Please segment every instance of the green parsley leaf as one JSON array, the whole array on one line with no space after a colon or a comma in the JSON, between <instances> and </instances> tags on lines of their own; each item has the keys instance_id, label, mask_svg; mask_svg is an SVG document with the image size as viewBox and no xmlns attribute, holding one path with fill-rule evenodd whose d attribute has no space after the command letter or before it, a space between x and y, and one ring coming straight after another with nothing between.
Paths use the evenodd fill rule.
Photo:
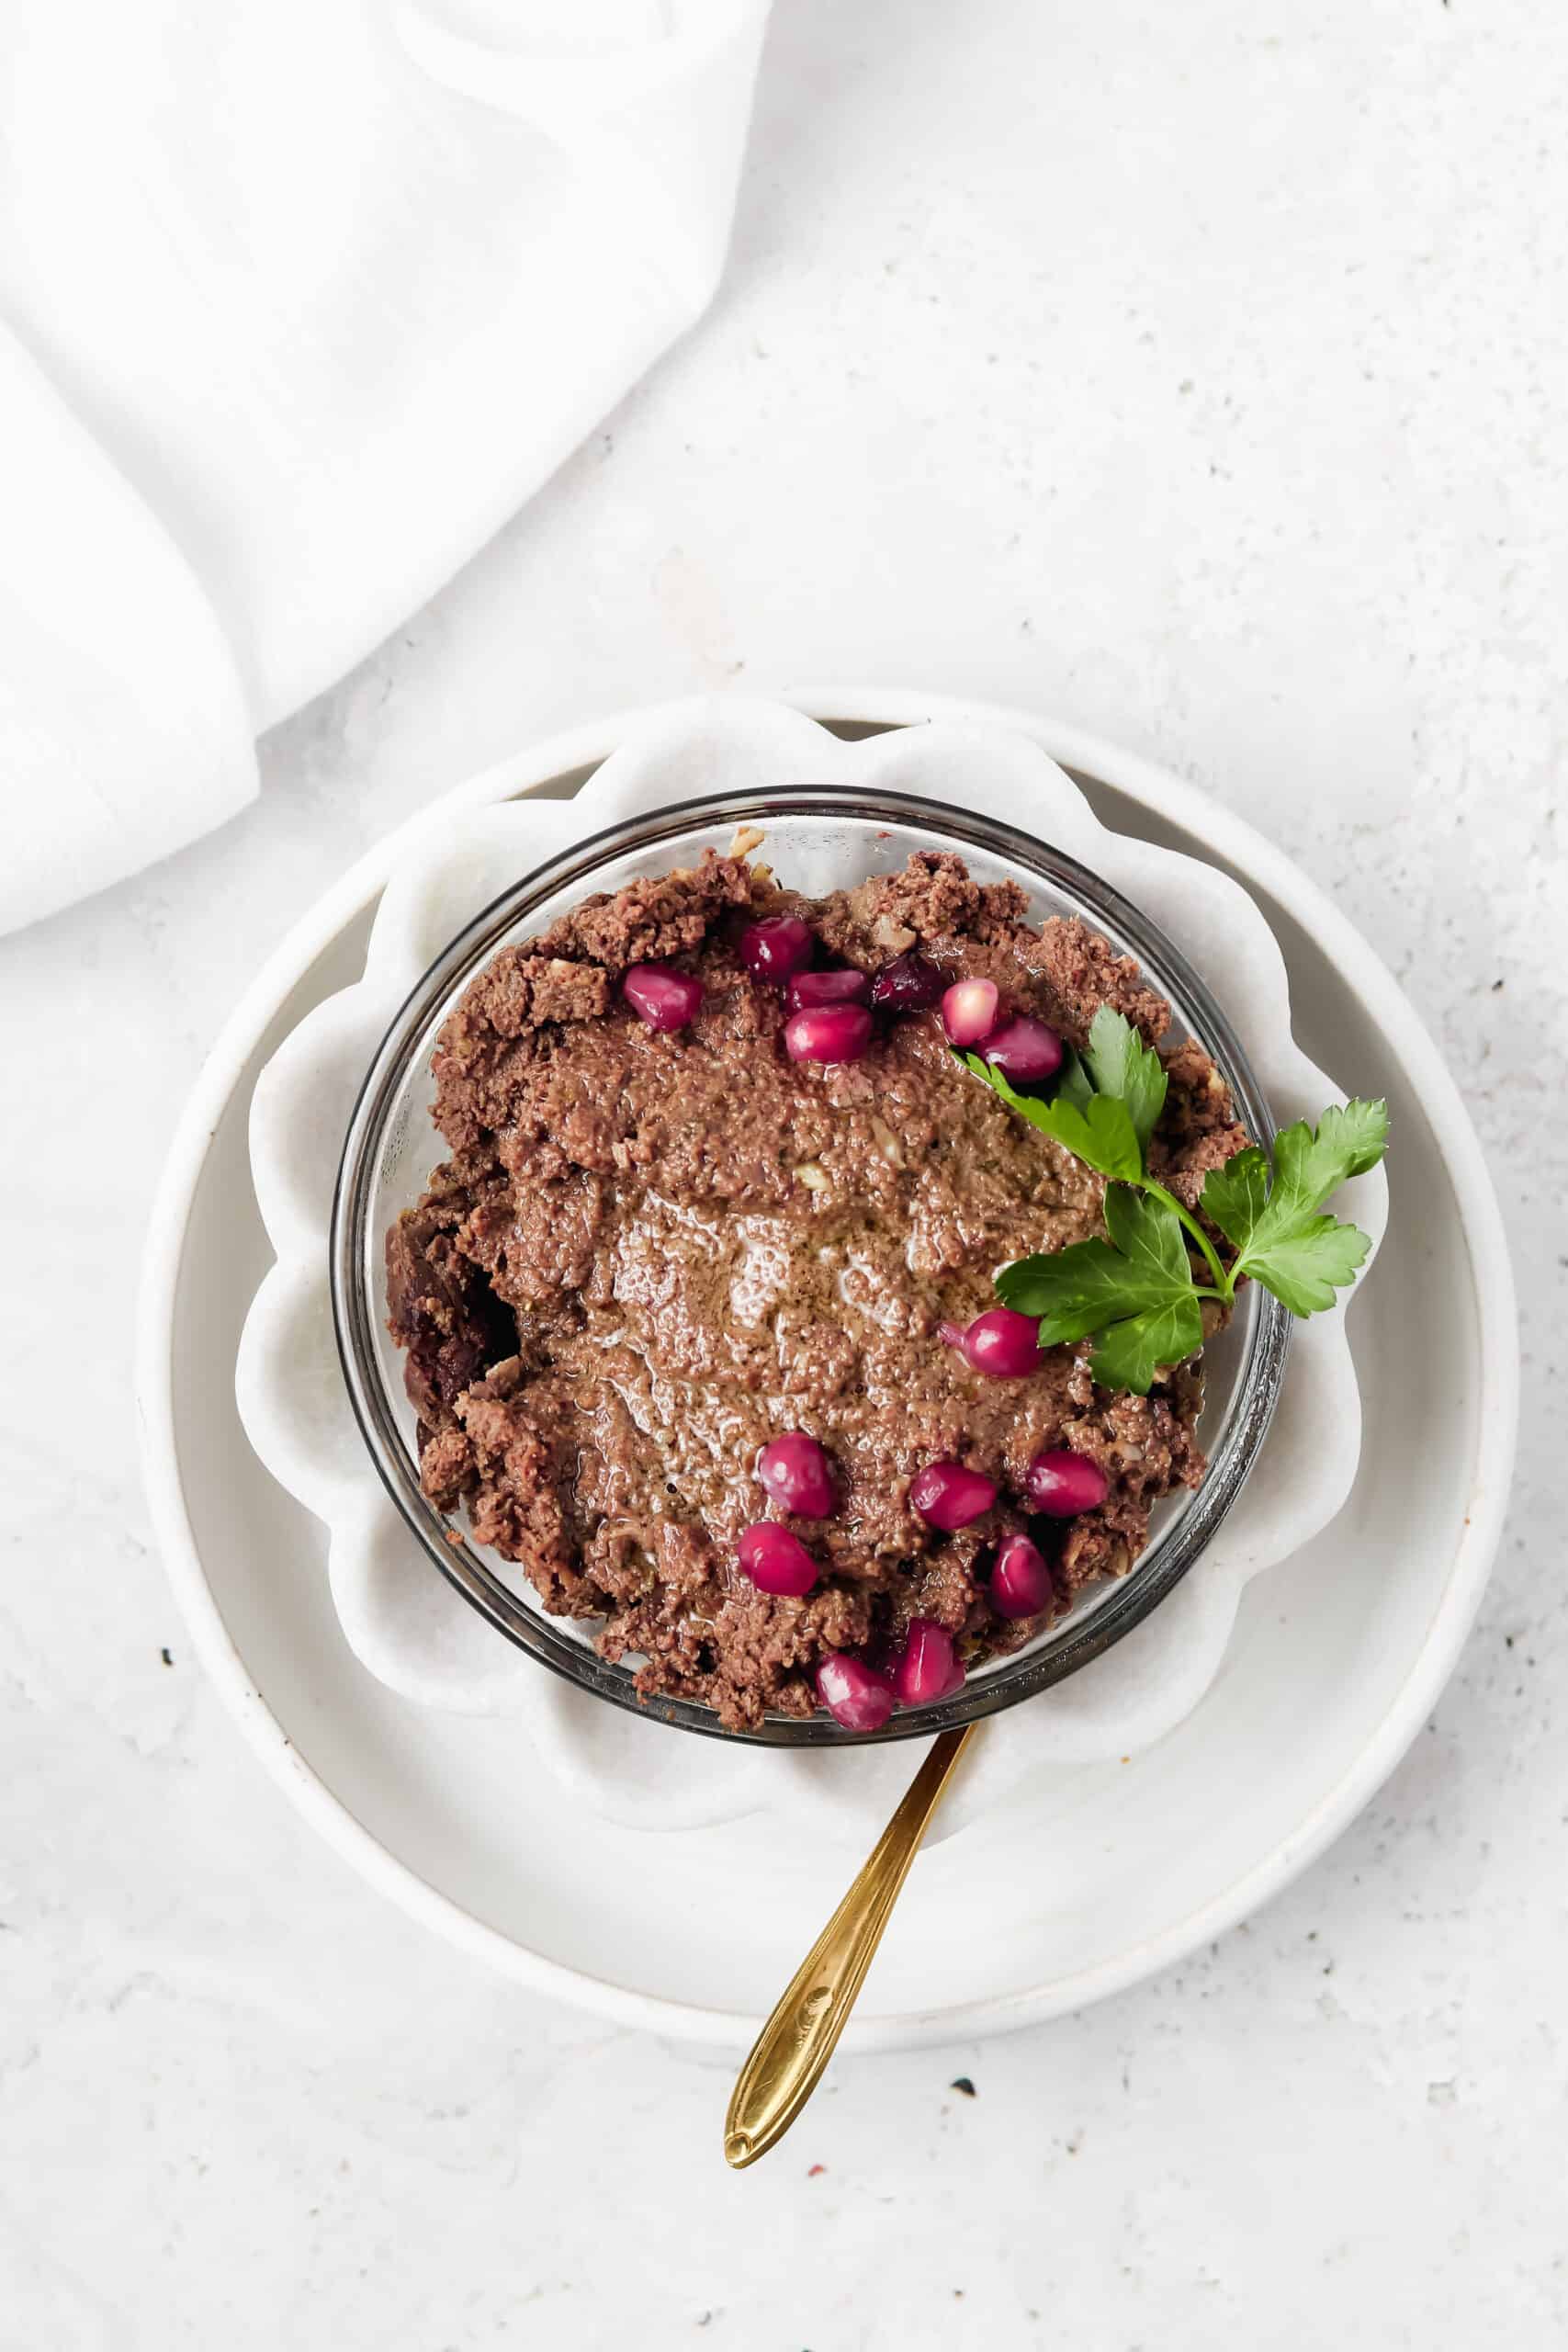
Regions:
<instances>
[{"instance_id":1,"label":"green parsley leaf","mask_svg":"<svg viewBox=\"0 0 1568 2352\"><path fill-rule=\"evenodd\" d=\"M1263 1152L1252 1147L1208 1175L1201 1200L1203 1210L1238 1252L1229 1279L1250 1275L1297 1314L1307 1315L1332 1306L1336 1288L1348 1284L1367 1255L1371 1242L1357 1229L1321 1213L1325 1202L1344 1181L1374 1166L1386 1149L1389 1119L1385 1102L1357 1100L1325 1112L1314 1132L1299 1120L1275 1137L1272 1179Z\"/></svg>"},{"instance_id":2,"label":"green parsley leaf","mask_svg":"<svg viewBox=\"0 0 1568 2352\"><path fill-rule=\"evenodd\" d=\"M1181 1224L1172 1206L1163 1198L1143 1193L1119 1184L1107 1189L1103 1212L1110 1238L1125 1259L1147 1278L1190 1285L1190 1272Z\"/></svg>"},{"instance_id":3,"label":"green parsley leaf","mask_svg":"<svg viewBox=\"0 0 1568 2352\"><path fill-rule=\"evenodd\" d=\"M993 1089L1003 1102L1036 1129L1055 1140L1093 1170L1113 1179L1134 1182L1143 1175L1143 1157L1133 1121L1124 1103L1115 1097L1093 1092L1082 1109L1058 1093L1048 1101L1021 1095L1013 1088L1004 1073L973 1052L959 1056L968 1069Z\"/></svg>"},{"instance_id":4,"label":"green parsley leaf","mask_svg":"<svg viewBox=\"0 0 1568 2352\"><path fill-rule=\"evenodd\" d=\"M1094 1014L1085 1057L1089 1074L1100 1094L1121 1100L1128 1110L1141 1149L1145 1154L1164 1105L1168 1090L1168 1075L1157 1053L1145 1045L1137 1030L1122 1013L1104 1004Z\"/></svg>"},{"instance_id":5,"label":"green parsley leaf","mask_svg":"<svg viewBox=\"0 0 1568 2352\"><path fill-rule=\"evenodd\" d=\"M1264 1249L1250 1250L1233 1271L1233 1277L1245 1271L1296 1314L1303 1317L1332 1306L1336 1287L1349 1284L1371 1247L1368 1236L1356 1227L1319 1215Z\"/></svg>"},{"instance_id":6,"label":"green parsley leaf","mask_svg":"<svg viewBox=\"0 0 1568 2352\"><path fill-rule=\"evenodd\" d=\"M1042 1346L1075 1340L1095 1332L1104 1340L1108 1328L1131 1318L1170 1318L1184 1300L1198 1307L1182 1229L1176 1213L1163 1201L1115 1182L1107 1189L1104 1212L1110 1239L1077 1242L1059 1251L1035 1254L1001 1270L996 1285L1006 1305L1039 1318ZM1182 1317L1169 1327L1176 1335L1191 1328L1191 1318ZM1200 1343L1201 1316L1196 1338L1176 1350L1178 1357ZM1168 1354L1153 1358L1155 1363L1177 1360Z\"/></svg>"},{"instance_id":7,"label":"green parsley leaf","mask_svg":"<svg viewBox=\"0 0 1568 2352\"><path fill-rule=\"evenodd\" d=\"M1183 1361L1201 1345L1203 1337L1201 1304L1190 1289L1187 1295L1111 1325L1098 1333L1089 1368L1100 1385L1146 1395L1159 1368Z\"/></svg>"},{"instance_id":8,"label":"green parsley leaf","mask_svg":"<svg viewBox=\"0 0 1568 2352\"><path fill-rule=\"evenodd\" d=\"M1054 1091L1053 1099L1066 1101L1080 1111L1086 1109L1095 1091L1094 1084L1076 1049L1065 1045L1062 1063Z\"/></svg>"},{"instance_id":9,"label":"green parsley leaf","mask_svg":"<svg viewBox=\"0 0 1568 2352\"><path fill-rule=\"evenodd\" d=\"M995 1284L1005 1306L1040 1319L1040 1343L1044 1346L1079 1340L1120 1316L1135 1311L1148 1301L1114 1248L1105 1240L1093 1238L1069 1245L1059 1251L1034 1254L1001 1269ZM1161 1284L1153 1295L1162 1301L1166 1292Z\"/></svg>"},{"instance_id":10,"label":"green parsley leaf","mask_svg":"<svg viewBox=\"0 0 1568 2352\"><path fill-rule=\"evenodd\" d=\"M1211 1220L1229 1239L1252 1233L1267 1204L1269 1178L1269 1163L1262 1150L1251 1145L1207 1174L1201 1196L1201 1206Z\"/></svg>"},{"instance_id":11,"label":"green parsley leaf","mask_svg":"<svg viewBox=\"0 0 1568 2352\"><path fill-rule=\"evenodd\" d=\"M1387 1147L1388 1117L1386 1102L1357 1101L1325 1111L1314 1132L1299 1120L1276 1136L1274 1146L1275 1189L1291 1207L1317 1209L1342 1182L1374 1165Z\"/></svg>"}]
</instances>

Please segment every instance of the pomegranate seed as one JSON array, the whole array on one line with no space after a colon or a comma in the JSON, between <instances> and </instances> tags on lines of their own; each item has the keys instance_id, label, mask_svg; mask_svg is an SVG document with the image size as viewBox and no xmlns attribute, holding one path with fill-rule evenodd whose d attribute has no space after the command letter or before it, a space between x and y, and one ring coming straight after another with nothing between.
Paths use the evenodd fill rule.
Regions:
<instances>
[{"instance_id":1,"label":"pomegranate seed","mask_svg":"<svg viewBox=\"0 0 1568 2352\"><path fill-rule=\"evenodd\" d=\"M792 1013L813 1007L840 1002L865 1004L872 985L866 973L846 967L799 972L789 980L785 992L786 1009Z\"/></svg>"},{"instance_id":2,"label":"pomegranate seed","mask_svg":"<svg viewBox=\"0 0 1568 2352\"><path fill-rule=\"evenodd\" d=\"M680 1030L691 1022L704 999L704 984L699 978L665 963L649 963L629 967L623 978L623 993L644 1024L658 1034Z\"/></svg>"},{"instance_id":3,"label":"pomegranate seed","mask_svg":"<svg viewBox=\"0 0 1568 2352\"><path fill-rule=\"evenodd\" d=\"M1066 1449L1049 1449L1037 1453L1029 1464L1024 1482L1028 1499L1036 1510L1054 1517L1072 1517L1093 1510L1105 1500L1110 1484L1102 1469L1087 1456Z\"/></svg>"},{"instance_id":4,"label":"pomegranate seed","mask_svg":"<svg viewBox=\"0 0 1568 2352\"><path fill-rule=\"evenodd\" d=\"M893 1711L893 1692L886 1679L860 1659L844 1653L834 1653L824 1658L817 1671L816 1685L819 1699L840 1726L854 1732L874 1732L885 1726Z\"/></svg>"},{"instance_id":5,"label":"pomegranate seed","mask_svg":"<svg viewBox=\"0 0 1568 2352\"><path fill-rule=\"evenodd\" d=\"M1001 1306L982 1313L971 1322L962 1335L960 1342L964 1355L974 1370L991 1378L1020 1378L1038 1371L1043 1360L1038 1342L1038 1319Z\"/></svg>"},{"instance_id":6,"label":"pomegranate seed","mask_svg":"<svg viewBox=\"0 0 1568 2352\"><path fill-rule=\"evenodd\" d=\"M1041 1551L1025 1533L1016 1532L1006 1537L997 1551L990 1576L989 1599L996 1614L1010 1620L1030 1617L1041 1613L1052 1604L1053 1589L1048 1566Z\"/></svg>"},{"instance_id":7,"label":"pomegranate seed","mask_svg":"<svg viewBox=\"0 0 1568 2352\"><path fill-rule=\"evenodd\" d=\"M818 1575L817 1565L804 1544L791 1532L773 1521L763 1521L748 1527L739 1539L738 1551L740 1567L758 1589L771 1594L803 1597L814 1590Z\"/></svg>"},{"instance_id":8,"label":"pomegranate seed","mask_svg":"<svg viewBox=\"0 0 1568 2352\"><path fill-rule=\"evenodd\" d=\"M942 998L942 1016L946 1035L953 1045L962 1048L977 1047L998 1024L1000 1001L997 983L986 978L963 979L948 988Z\"/></svg>"},{"instance_id":9,"label":"pomegranate seed","mask_svg":"<svg viewBox=\"0 0 1568 2352\"><path fill-rule=\"evenodd\" d=\"M1002 1069L1011 1080L1032 1083L1049 1078L1060 1068L1063 1057L1062 1042L1056 1032L1041 1020L1030 1015L1015 1015L990 1032L980 1043L978 1049L985 1060Z\"/></svg>"},{"instance_id":10,"label":"pomegranate seed","mask_svg":"<svg viewBox=\"0 0 1568 2352\"><path fill-rule=\"evenodd\" d=\"M852 1062L863 1057L871 1041L873 1027L871 1012L862 1005L839 1003L807 1008L791 1015L784 1024L784 1035L787 1053L793 1060L829 1064Z\"/></svg>"},{"instance_id":11,"label":"pomegranate seed","mask_svg":"<svg viewBox=\"0 0 1568 2352\"><path fill-rule=\"evenodd\" d=\"M757 1462L757 1476L771 1498L786 1510L802 1516L821 1519L837 1514L838 1498L828 1454L818 1442L803 1432L791 1430L773 1439L761 1450Z\"/></svg>"},{"instance_id":12,"label":"pomegranate seed","mask_svg":"<svg viewBox=\"0 0 1568 2352\"><path fill-rule=\"evenodd\" d=\"M918 1617L910 1621L905 1644L893 1664L891 1680L895 1697L902 1706L930 1705L953 1694L964 1685L965 1674L955 1656L951 1634L934 1621Z\"/></svg>"},{"instance_id":13,"label":"pomegranate seed","mask_svg":"<svg viewBox=\"0 0 1568 2352\"><path fill-rule=\"evenodd\" d=\"M919 953L912 951L895 958L877 975L872 986L871 1001L874 1007L905 1012L926 1009L937 1004L942 994L942 977L938 967Z\"/></svg>"},{"instance_id":14,"label":"pomegranate seed","mask_svg":"<svg viewBox=\"0 0 1568 2352\"><path fill-rule=\"evenodd\" d=\"M946 1532L967 1526L995 1505L998 1491L995 1482L982 1474L953 1460L939 1460L925 1464L911 1481L908 1491L911 1505L929 1523Z\"/></svg>"},{"instance_id":15,"label":"pomegranate seed","mask_svg":"<svg viewBox=\"0 0 1568 2352\"><path fill-rule=\"evenodd\" d=\"M781 986L811 962L815 943L810 928L800 917L782 915L770 917L747 927L740 938L740 952L749 970L755 978Z\"/></svg>"}]
</instances>

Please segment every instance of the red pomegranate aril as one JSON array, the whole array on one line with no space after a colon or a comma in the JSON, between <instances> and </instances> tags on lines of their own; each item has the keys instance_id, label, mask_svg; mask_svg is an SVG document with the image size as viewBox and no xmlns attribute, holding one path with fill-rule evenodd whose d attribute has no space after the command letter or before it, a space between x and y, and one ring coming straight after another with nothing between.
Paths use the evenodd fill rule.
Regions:
<instances>
[{"instance_id":1,"label":"red pomegranate aril","mask_svg":"<svg viewBox=\"0 0 1568 2352\"><path fill-rule=\"evenodd\" d=\"M995 982L983 978L958 981L946 989L942 1000L942 1019L950 1044L961 1048L977 1047L998 1025L1000 1005L999 992Z\"/></svg>"},{"instance_id":2,"label":"red pomegranate aril","mask_svg":"<svg viewBox=\"0 0 1568 2352\"><path fill-rule=\"evenodd\" d=\"M760 1590L775 1595L804 1597L815 1589L818 1575L817 1562L797 1537L776 1522L764 1521L747 1528L739 1539L738 1555L742 1570Z\"/></svg>"},{"instance_id":3,"label":"red pomegranate aril","mask_svg":"<svg viewBox=\"0 0 1568 2352\"><path fill-rule=\"evenodd\" d=\"M823 1659L816 1673L818 1698L842 1727L852 1732L875 1732L888 1722L895 1703L889 1681L859 1658L843 1653L834 1653Z\"/></svg>"},{"instance_id":4,"label":"red pomegranate aril","mask_svg":"<svg viewBox=\"0 0 1568 2352\"><path fill-rule=\"evenodd\" d=\"M622 986L626 1000L645 1024L657 1033L670 1033L688 1025L703 1001L704 985L700 979L668 964L656 962L633 966L626 972Z\"/></svg>"},{"instance_id":5,"label":"red pomegranate aril","mask_svg":"<svg viewBox=\"0 0 1568 2352\"><path fill-rule=\"evenodd\" d=\"M985 1311L971 1321L963 1335L961 1344L964 1357L974 1370L990 1378L1021 1378L1038 1371L1043 1360L1038 1342L1038 1319L1003 1306Z\"/></svg>"},{"instance_id":6,"label":"red pomegranate aril","mask_svg":"<svg viewBox=\"0 0 1568 2352\"><path fill-rule=\"evenodd\" d=\"M1078 1515L1095 1509L1106 1499L1110 1484L1103 1471L1091 1459L1067 1449L1049 1449L1037 1453L1030 1463L1024 1480L1026 1496L1034 1510L1049 1516L1065 1518Z\"/></svg>"},{"instance_id":7,"label":"red pomegranate aril","mask_svg":"<svg viewBox=\"0 0 1568 2352\"><path fill-rule=\"evenodd\" d=\"M987 1062L1003 1070L1009 1079L1020 1082L1036 1082L1053 1076L1061 1066L1063 1056L1062 1042L1056 1032L1034 1016L1020 1014L1008 1019L982 1039L977 1049Z\"/></svg>"},{"instance_id":8,"label":"red pomegranate aril","mask_svg":"<svg viewBox=\"0 0 1568 2352\"><path fill-rule=\"evenodd\" d=\"M919 1617L910 1621L905 1645L894 1662L891 1676L894 1696L903 1707L932 1704L956 1692L965 1682L964 1671L955 1656L951 1634L934 1621Z\"/></svg>"},{"instance_id":9,"label":"red pomegranate aril","mask_svg":"<svg viewBox=\"0 0 1568 2352\"><path fill-rule=\"evenodd\" d=\"M786 1051L792 1060L825 1064L851 1063L863 1057L870 1045L874 1023L869 1010L861 1005L842 1003L810 1007L792 1014L784 1024L784 1035Z\"/></svg>"},{"instance_id":10,"label":"red pomegranate aril","mask_svg":"<svg viewBox=\"0 0 1568 2352\"><path fill-rule=\"evenodd\" d=\"M910 1482L908 1492L911 1505L929 1523L944 1532L953 1532L970 1524L995 1505L998 1490L994 1482L983 1474L954 1461L939 1460L925 1464Z\"/></svg>"},{"instance_id":11,"label":"red pomegranate aril","mask_svg":"<svg viewBox=\"0 0 1568 2352\"><path fill-rule=\"evenodd\" d=\"M1041 1551L1025 1533L1016 1532L1006 1537L996 1553L989 1581L989 1600L997 1615L1010 1620L1035 1616L1050 1607L1054 1593L1048 1566Z\"/></svg>"},{"instance_id":12,"label":"red pomegranate aril","mask_svg":"<svg viewBox=\"0 0 1568 2352\"><path fill-rule=\"evenodd\" d=\"M761 1450L757 1462L757 1476L772 1498L784 1509L800 1516L821 1519L833 1516L838 1509L838 1497L828 1455L819 1442L802 1431L787 1431L772 1440Z\"/></svg>"},{"instance_id":13,"label":"red pomegranate aril","mask_svg":"<svg viewBox=\"0 0 1568 2352\"><path fill-rule=\"evenodd\" d=\"M747 927L740 938L741 956L753 978L781 986L810 964L816 943L809 926L801 918L783 915L766 918Z\"/></svg>"},{"instance_id":14,"label":"red pomegranate aril","mask_svg":"<svg viewBox=\"0 0 1568 2352\"><path fill-rule=\"evenodd\" d=\"M846 967L798 972L789 980L785 992L786 1009L791 1013L814 1007L843 1002L863 1004L867 1001L871 985L868 975L853 968Z\"/></svg>"},{"instance_id":15,"label":"red pomegranate aril","mask_svg":"<svg viewBox=\"0 0 1568 2352\"><path fill-rule=\"evenodd\" d=\"M876 977L872 984L871 1001L874 1008L906 1013L935 1006L943 993L943 978L937 966L914 950L895 958Z\"/></svg>"}]
</instances>

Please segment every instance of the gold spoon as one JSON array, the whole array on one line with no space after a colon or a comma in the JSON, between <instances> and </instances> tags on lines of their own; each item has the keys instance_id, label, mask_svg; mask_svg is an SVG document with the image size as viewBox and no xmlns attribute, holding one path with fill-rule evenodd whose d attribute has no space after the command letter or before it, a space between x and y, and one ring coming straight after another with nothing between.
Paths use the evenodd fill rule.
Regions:
<instances>
[{"instance_id":1,"label":"gold spoon","mask_svg":"<svg viewBox=\"0 0 1568 2352\"><path fill-rule=\"evenodd\" d=\"M737 2170L750 2165L781 2139L804 2108L837 2046L919 1844L975 1726L940 1734L872 1852L774 2008L740 2071L728 2108L724 2145L725 2160Z\"/></svg>"}]
</instances>

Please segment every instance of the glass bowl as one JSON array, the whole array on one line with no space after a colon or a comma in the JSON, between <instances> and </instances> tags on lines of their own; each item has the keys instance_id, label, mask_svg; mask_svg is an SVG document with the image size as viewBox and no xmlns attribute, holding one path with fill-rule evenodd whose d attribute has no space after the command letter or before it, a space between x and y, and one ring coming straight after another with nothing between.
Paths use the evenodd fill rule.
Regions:
<instances>
[{"instance_id":1,"label":"glass bowl","mask_svg":"<svg viewBox=\"0 0 1568 2352\"><path fill-rule=\"evenodd\" d=\"M442 1514L420 1488L413 1412L403 1389L403 1359L386 1328L383 1239L389 1226L417 1201L445 1148L432 1119L431 1058L437 1033L468 982L502 947L536 933L586 896L694 862L706 847L726 853L739 825L762 829L765 858L787 886L814 897L901 865L913 850L955 850L981 883L1015 879L1028 893L1032 922L1056 914L1081 916L1137 964L1172 1004L1174 1028L1201 1041L1228 1082L1241 1119L1254 1136L1273 1132L1268 1105L1229 1023L1188 960L1146 916L1075 860L1020 830L943 803L893 791L807 787L724 794L670 805L591 837L524 876L457 936L408 997L378 1050L354 1112L340 1166L331 1238L331 1280L336 1340L354 1410L379 1477L435 1569L503 1636L587 1692L681 1729L750 1745L823 1748L925 1736L996 1713L1058 1683L1137 1626L1185 1575L1235 1502L1266 1434L1281 1385L1291 1317L1266 1291L1247 1285L1227 1329L1204 1350L1205 1399L1198 1431L1210 1461L1203 1486L1156 1505L1145 1550L1123 1577L1087 1589L1069 1611L1023 1648L974 1668L960 1693L938 1703L899 1712L876 1734L849 1733L828 1715L767 1718L754 1729L728 1732L702 1702L663 1696L639 1700L630 1667L598 1657L584 1623L547 1616L520 1570L474 1546L459 1517Z\"/></svg>"}]
</instances>

